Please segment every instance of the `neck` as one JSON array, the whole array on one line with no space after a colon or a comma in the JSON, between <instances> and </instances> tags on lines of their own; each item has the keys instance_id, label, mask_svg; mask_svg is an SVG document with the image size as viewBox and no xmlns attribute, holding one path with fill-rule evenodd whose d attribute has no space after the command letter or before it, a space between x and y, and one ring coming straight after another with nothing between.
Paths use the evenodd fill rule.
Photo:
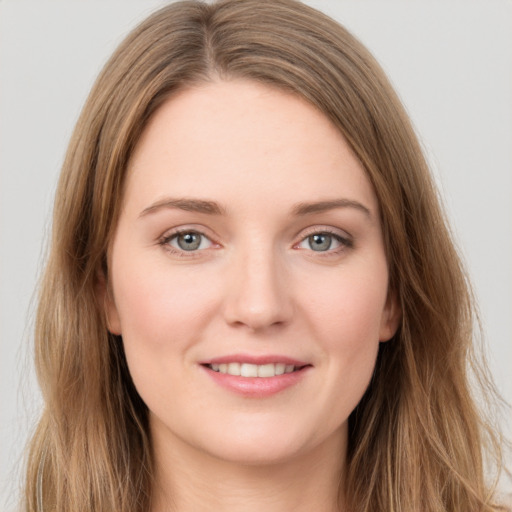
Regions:
<instances>
[{"instance_id":1,"label":"neck","mask_svg":"<svg viewBox=\"0 0 512 512\"><path fill-rule=\"evenodd\" d=\"M345 456L346 436L337 432L336 436L307 453L301 454L289 460L270 463L247 464L219 459L175 439L169 444L163 439L153 438L155 469L155 481L151 512L195 512L199 510L212 510L223 512L242 510L246 512L281 512L287 510L298 512L339 512L343 509L340 504L340 485Z\"/></svg>"}]
</instances>

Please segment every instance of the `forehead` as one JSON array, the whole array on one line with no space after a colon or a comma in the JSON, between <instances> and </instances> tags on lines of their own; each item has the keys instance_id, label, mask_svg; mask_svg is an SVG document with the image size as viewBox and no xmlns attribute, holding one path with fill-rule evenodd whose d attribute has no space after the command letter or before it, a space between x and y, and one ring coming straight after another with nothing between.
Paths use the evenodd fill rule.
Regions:
<instances>
[{"instance_id":1,"label":"forehead","mask_svg":"<svg viewBox=\"0 0 512 512\"><path fill-rule=\"evenodd\" d=\"M361 165L338 130L324 114L300 97L269 86L249 81L234 80L213 82L182 90L161 106L148 124L132 156L128 170L127 199L135 195L139 203L157 199L159 195L167 194L198 197L213 196L221 201L245 200L267 202L275 198L282 203L330 199L334 196L354 195L376 209L376 200L371 186Z\"/></svg>"}]
</instances>

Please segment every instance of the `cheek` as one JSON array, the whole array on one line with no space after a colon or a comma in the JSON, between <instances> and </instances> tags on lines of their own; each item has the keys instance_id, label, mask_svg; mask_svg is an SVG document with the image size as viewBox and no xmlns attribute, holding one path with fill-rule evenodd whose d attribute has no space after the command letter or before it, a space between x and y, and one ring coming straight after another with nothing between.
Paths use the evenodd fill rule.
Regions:
<instances>
[{"instance_id":1,"label":"cheek","mask_svg":"<svg viewBox=\"0 0 512 512\"><path fill-rule=\"evenodd\" d=\"M147 375L149 369L161 367L176 359L177 354L182 353L198 339L213 310L215 298L207 279L201 279L200 273L177 271L170 271L170 266L156 261L139 265L135 258L128 258L124 261L118 259L113 277L115 302L119 317L126 355L132 371L136 374L138 368L144 369Z\"/></svg>"},{"instance_id":2,"label":"cheek","mask_svg":"<svg viewBox=\"0 0 512 512\"><path fill-rule=\"evenodd\" d=\"M114 293L122 330L123 343L128 367L136 389L151 411L160 411L165 403L165 410L171 410L175 407L184 407L180 402L181 393L177 392L184 385L186 394L187 373L190 366L190 349L202 336L214 308L211 289L206 279L201 279L201 275L179 271L169 272L169 266L157 263L138 265L133 257L125 262L118 261L117 273L113 277ZM176 393L169 393L170 385Z\"/></svg>"},{"instance_id":3,"label":"cheek","mask_svg":"<svg viewBox=\"0 0 512 512\"><path fill-rule=\"evenodd\" d=\"M349 415L363 396L372 376L378 351L381 320L386 302L387 290L387 275L385 265L382 273L348 272L344 275L340 272L336 279L332 278L322 292L313 294L308 306L309 315L303 315L309 318L322 349L324 362L327 368L327 381L329 385L325 387L324 404L337 403L336 408L343 419Z\"/></svg>"},{"instance_id":4,"label":"cheek","mask_svg":"<svg viewBox=\"0 0 512 512\"><path fill-rule=\"evenodd\" d=\"M353 272L349 270L329 279L323 289L317 292L310 298L308 306L310 317L314 318L314 324L324 332L323 336L334 348L355 343L354 349L363 348L366 343L375 343L379 341L380 328L386 303L387 291L387 273L384 266L382 273Z\"/></svg>"}]
</instances>

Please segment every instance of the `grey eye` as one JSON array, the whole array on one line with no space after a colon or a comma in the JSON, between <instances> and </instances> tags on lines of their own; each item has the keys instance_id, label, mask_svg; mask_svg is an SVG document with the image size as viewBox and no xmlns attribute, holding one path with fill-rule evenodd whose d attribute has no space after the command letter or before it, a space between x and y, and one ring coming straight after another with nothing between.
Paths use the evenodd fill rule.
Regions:
<instances>
[{"instance_id":1,"label":"grey eye","mask_svg":"<svg viewBox=\"0 0 512 512\"><path fill-rule=\"evenodd\" d=\"M315 234L308 237L307 239L309 247L314 251L326 251L331 249L332 244L333 240L333 236L325 233L318 233L320 234Z\"/></svg>"},{"instance_id":2,"label":"grey eye","mask_svg":"<svg viewBox=\"0 0 512 512\"><path fill-rule=\"evenodd\" d=\"M169 242L171 246L175 247L184 251L194 251L199 249L203 249L209 246L209 240L205 236L197 232L191 231L177 234Z\"/></svg>"}]
</instances>

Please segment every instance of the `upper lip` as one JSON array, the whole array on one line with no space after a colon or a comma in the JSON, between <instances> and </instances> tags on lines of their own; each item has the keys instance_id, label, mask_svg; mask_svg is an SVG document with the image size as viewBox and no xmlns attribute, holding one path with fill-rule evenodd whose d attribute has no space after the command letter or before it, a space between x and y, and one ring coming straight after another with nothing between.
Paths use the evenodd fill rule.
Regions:
<instances>
[{"instance_id":1,"label":"upper lip","mask_svg":"<svg viewBox=\"0 0 512 512\"><path fill-rule=\"evenodd\" d=\"M256 365L275 364L281 363L287 365L292 365L297 367L308 366L310 363L286 356L269 354L265 355L232 354L230 354L232 355L227 355L213 358L201 361L200 364L204 365L221 364L227 364L236 362Z\"/></svg>"}]
</instances>

